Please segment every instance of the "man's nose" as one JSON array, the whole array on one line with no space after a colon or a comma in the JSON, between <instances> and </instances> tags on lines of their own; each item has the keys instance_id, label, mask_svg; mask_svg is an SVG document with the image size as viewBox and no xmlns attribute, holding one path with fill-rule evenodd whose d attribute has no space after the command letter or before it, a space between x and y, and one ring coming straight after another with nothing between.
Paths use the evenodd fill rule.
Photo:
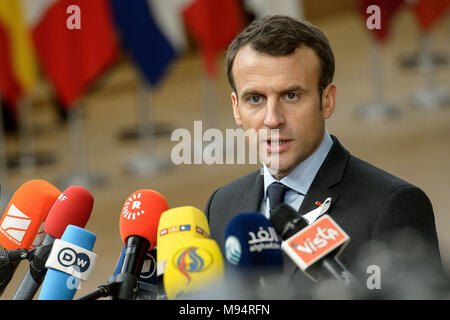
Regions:
<instances>
[{"instance_id":1,"label":"man's nose","mask_svg":"<svg viewBox=\"0 0 450 320\"><path fill-rule=\"evenodd\" d=\"M264 125L271 129L280 128L285 124L285 120L284 117L282 113L281 106L278 102L277 99L268 99L267 105L266 114L264 121Z\"/></svg>"}]
</instances>

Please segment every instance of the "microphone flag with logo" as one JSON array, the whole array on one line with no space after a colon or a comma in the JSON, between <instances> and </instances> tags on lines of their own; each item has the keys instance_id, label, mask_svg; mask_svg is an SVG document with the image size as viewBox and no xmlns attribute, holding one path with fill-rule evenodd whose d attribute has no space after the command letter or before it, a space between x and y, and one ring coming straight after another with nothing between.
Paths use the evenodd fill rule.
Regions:
<instances>
[{"instance_id":1,"label":"microphone flag with logo","mask_svg":"<svg viewBox=\"0 0 450 320\"><path fill-rule=\"evenodd\" d=\"M240 299L263 299L269 296L276 297L273 287L278 284L283 271L283 254L281 250L281 241L274 228L268 219L259 212L248 212L239 214L230 220L225 229L224 236L224 245L226 261L226 270L227 284L232 289L228 291L233 293L233 297Z\"/></svg>"},{"instance_id":2,"label":"microphone flag with logo","mask_svg":"<svg viewBox=\"0 0 450 320\"><path fill-rule=\"evenodd\" d=\"M165 269L165 265L173 253L175 245L188 239L195 238L205 239L209 238L210 232L208 223L206 217L202 211L192 206L183 206L181 207L173 208L166 211L162 214L159 222L158 229L157 271L159 277L163 274Z\"/></svg>"},{"instance_id":3,"label":"microphone flag with logo","mask_svg":"<svg viewBox=\"0 0 450 320\"><path fill-rule=\"evenodd\" d=\"M60 240L55 240L52 250L45 266L48 268L39 296L38 300L72 300L80 284L80 280L87 281L95 263L97 255L92 252L96 239L96 235L89 231L73 225L68 225Z\"/></svg>"},{"instance_id":4,"label":"microphone flag with logo","mask_svg":"<svg viewBox=\"0 0 450 320\"><path fill-rule=\"evenodd\" d=\"M315 281L327 276L336 279L346 286L353 287L359 290L360 284L338 259L339 256L351 239L329 215L325 214L308 226L307 221L288 205L282 203L271 215L270 220L283 240L282 249L305 274Z\"/></svg>"},{"instance_id":5,"label":"microphone flag with logo","mask_svg":"<svg viewBox=\"0 0 450 320\"><path fill-rule=\"evenodd\" d=\"M229 221L224 234L226 259L232 269L234 267L242 270L249 269L255 272L259 268L281 269L283 265L283 261L281 247L281 241L278 236L275 229L267 218L258 212L249 212L237 215Z\"/></svg>"},{"instance_id":6,"label":"microphone flag with logo","mask_svg":"<svg viewBox=\"0 0 450 320\"><path fill-rule=\"evenodd\" d=\"M192 297L203 292L211 290L223 281L224 275L224 264L220 249L216 242L212 239L198 238L188 238L183 243L179 243L175 246L172 254L167 263L163 280L166 293L168 299L183 299Z\"/></svg>"}]
</instances>

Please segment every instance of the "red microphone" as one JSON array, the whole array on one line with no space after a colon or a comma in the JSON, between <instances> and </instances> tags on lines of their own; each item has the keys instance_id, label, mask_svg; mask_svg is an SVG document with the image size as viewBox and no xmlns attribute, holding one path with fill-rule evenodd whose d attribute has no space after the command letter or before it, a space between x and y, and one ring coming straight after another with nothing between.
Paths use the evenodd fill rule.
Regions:
<instances>
[{"instance_id":1,"label":"red microphone","mask_svg":"<svg viewBox=\"0 0 450 320\"><path fill-rule=\"evenodd\" d=\"M149 242L149 250L153 249L156 245L157 237L157 230L161 214L165 211L169 209L166 199L159 193L153 190L143 189L135 192L128 197L123 206L120 218L119 225L120 232L123 243L126 244L127 240L130 236L138 236L145 239Z\"/></svg>"},{"instance_id":2,"label":"red microphone","mask_svg":"<svg viewBox=\"0 0 450 320\"><path fill-rule=\"evenodd\" d=\"M122 283L113 298L120 299L133 299L137 289L138 280L147 252L156 246L158 226L161 214L169 208L167 201L161 194L153 190L143 189L135 192L128 197L123 206L119 223L119 227L122 240L126 246L124 258L121 270L117 276L116 281Z\"/></svg>"},{"instance_id":3,"label":"red microphone","mask_svg":"<svg viewBox=\"0 0 450 320\"><path fill-rule=\"evenodd\" d=\"M44 224L45 237L41 247L36 248L33 254L33 258L30 263L30 267L13 298L15 300L31 300L39 288L46 274L45 264L52 247L55 239L60 239L65 230L69 224L84 228L90 217L93 206L94 199L88 190L80 186L70 186L62 193L58 197L49 211Z\"/></svg>"},{"instance_id":4,"label":"red microphone","mask_svg":"<svg viewBox=\"0 0 450 320\"><path fill-rule=\"evenodd\" d=\"M44 225L44 230L46 234L58 239L62 237L62 235L69 224L84 228L89 220L93 207L94 199L90 192L86 189L80 186L70 186L62 193L59 196L50 210Z\"/></svg>"}]
</instances>

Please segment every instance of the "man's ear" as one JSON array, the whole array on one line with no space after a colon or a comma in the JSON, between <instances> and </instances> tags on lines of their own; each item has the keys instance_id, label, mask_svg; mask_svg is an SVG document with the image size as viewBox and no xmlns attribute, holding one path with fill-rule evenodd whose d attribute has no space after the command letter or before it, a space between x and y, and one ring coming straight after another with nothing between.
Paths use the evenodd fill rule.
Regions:
<instances>
[{"instance_id":1,"label":"man's ear","mask_svg":"<svg viewBox=\"0 0 450 320\"><path fill-rule=\"evenodd\" d=\"M235 91L234 90L231 94L232 105L233 109L233 113L235 120L236 124L240 127L242 127L242 122L240 116L238 104L238 98Z\"/></svg>"},{"instance_id":2,"label":"man's ear","mask_svg":"<svg viewBox=\"0 0 450 320\"><path fill-rule=\"evenodd\" d=\"M322 106L323 118L326 119L330 118L333 113L335 109L336 101L336 87L335 85L331 83L323 90L322 95Z\"/></svg>"}]
</instances>

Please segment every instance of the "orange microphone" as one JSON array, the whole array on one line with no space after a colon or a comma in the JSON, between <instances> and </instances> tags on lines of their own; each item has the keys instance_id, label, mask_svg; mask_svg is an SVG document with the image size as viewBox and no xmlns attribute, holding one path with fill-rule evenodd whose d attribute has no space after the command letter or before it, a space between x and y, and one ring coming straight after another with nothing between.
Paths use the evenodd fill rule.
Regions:
<instances>
[{"instance_id":1,"label":"orange microphone","mask_svg":"<svg viewBox=\"0 0 450 320\"><path fill-rule=\"evenodd\" d=\"M147 252L156 246L158 226L161 214L165 211L169 209L166 199L159 193L153 190L143 189L135 192L128 197L123 206L119 223L119 227L122 240L126 246L124 258L121 270L116 279L122 283L114 298L121 299L133 299L136 292L138 280Z\"/></svg>"},{"instance_id":2,"label":"orange microphone","mask_svg":"<svg viewBox=\"0 0 450 320\"><path fill-rule=\"evenodd\" d=\"M6 250L19 249L32 249L41 245L45 235L44 230L44 222L53 204L61 193L61 191L47 181L39 179L35 179L26 182L17 189L10 201L0 222L0 243ZM1 295L11 279L19 263L20 262L14 262L0 268L0 295Z\"/></svg>"}]
</instances>

